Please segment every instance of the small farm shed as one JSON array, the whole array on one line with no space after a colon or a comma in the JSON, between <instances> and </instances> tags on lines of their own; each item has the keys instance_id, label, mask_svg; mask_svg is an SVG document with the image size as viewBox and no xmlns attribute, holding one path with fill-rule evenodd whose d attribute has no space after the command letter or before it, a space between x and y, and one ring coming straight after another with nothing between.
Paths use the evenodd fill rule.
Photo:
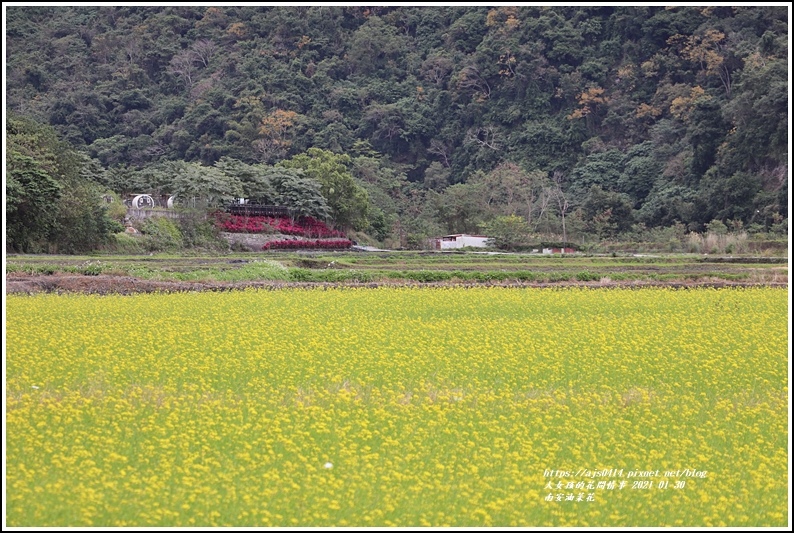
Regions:
<instances>
[{"instance_id":1,"label":"small farm shed","mask_svg":"<svg viewBox=\"0 0 794 533\"><path fill-rule=\"evenodd\" d=\"M434 239L434 249L441 250L468 247L487 247L488 236L461 234L453 234Z\"/></svg>"},{"instance_id":2,"label":"small farm shed","mask_svg":"<svg viewBox=\"0 0 794 533\"><path fill-rule=\"evenodd\" d=\"M566 254L575 253L575 250L572 248L567 247L563 248L543 248L542 253L545 254Z\"/></svg>"}]
</instances>

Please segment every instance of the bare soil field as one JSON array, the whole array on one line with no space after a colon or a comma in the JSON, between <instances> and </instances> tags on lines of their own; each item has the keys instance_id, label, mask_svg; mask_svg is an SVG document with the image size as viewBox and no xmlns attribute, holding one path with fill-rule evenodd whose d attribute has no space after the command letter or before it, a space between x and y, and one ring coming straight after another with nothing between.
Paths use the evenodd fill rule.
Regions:
<instances>
[{"instance_id":1,"label":"bare soil field","mask_svg":"<svg viewBox=\"0 0 794 533\"><path fill-rule=\"evenodd\" d=\"M120 294L125 295L139 293L200 291L227 291L253 288L264 289L305 288L327 288L344 286L359 287L402 286L423 286L427 287L456 285L471 286L535 287L539 288L581 286L595 288L629 287L633 288L661 286L679 288L704 287L730 287L763 286L787 287L787 282L767 282L763 283L731 281L715 279L709 280L669 281L665 282L636 280L630 281L612 281L607 279L596 281L522 282L493 281L485 282L415 282L403 280L388 280L373 282L305 282L273 281L241 281L235 282L201 281L192 282L180 281L156 281L124 276L101 275L93 276L53 274L55 275L9 275L6 279L6 294L64 293L107 294Z\"/></svg>"}]
</instances>

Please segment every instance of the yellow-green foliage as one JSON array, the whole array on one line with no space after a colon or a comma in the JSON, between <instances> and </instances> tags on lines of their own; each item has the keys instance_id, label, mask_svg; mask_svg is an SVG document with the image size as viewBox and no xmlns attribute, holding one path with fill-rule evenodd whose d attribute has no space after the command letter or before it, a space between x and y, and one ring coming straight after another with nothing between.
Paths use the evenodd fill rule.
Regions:
<instances>
[{"instance_id":1,"label":"yellow-green foliage","mask_svg":"<svg viewBox=\"0 0 794 533\"><path fill-rule=\"evenodd\" d=\"M7 521L10 526L280 525L641 526L785 526L787 508L787 292L779 289L620 290L468 288L384 288L117 296L9 296L7 302ZM544 470L623 469L624 489L549 489ZM632 489L631 470L658 471L651 489ZM594 502L546 502L548 493L594 494ZM706 477L664 478L664 471L706 471Z\"/></svg>"}]
</instances>

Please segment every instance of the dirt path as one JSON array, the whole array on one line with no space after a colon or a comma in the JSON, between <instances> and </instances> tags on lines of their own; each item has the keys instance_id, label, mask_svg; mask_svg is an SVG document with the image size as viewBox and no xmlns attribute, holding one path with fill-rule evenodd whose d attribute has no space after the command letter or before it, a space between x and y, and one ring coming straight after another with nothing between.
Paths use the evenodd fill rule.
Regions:
<instances>
[{"instance_id":1,"label":"dirt path","mask_svg":"<svg viewBox=\"0 0 794 533\"><path fill-rule=\"evenodd\" d=\"M426 287L455 285L471 287L477 286L532 287L558 287L581 286L594 288L639 287L671 287L675 288L698 287L733 287L766 286L786 288L788 283L764 283L731 282L722 280L708 281L683 281L663 282L633 281L629 282L601 281L586 282L570 281L549 283L527 282L469 282L465 283L435 282L420 283L397 280L392 281L336 283L326 282L315 283L310 282L260 281L228 282L217 282L213 281L195 282L155 281L125 276L100 275L96 276L72 275L7 275L5 294L70 293L101 294L128 294L162 292L217 291L239 290L249 288L274 289L293 288L327 288L344 286L359 287L400 286L417 286Z\"/></svg>"}]
</instances>

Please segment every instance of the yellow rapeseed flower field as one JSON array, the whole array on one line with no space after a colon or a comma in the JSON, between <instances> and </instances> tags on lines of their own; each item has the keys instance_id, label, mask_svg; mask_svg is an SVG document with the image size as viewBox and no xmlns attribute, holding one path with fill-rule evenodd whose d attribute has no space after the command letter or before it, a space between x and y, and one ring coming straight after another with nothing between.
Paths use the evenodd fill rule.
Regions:
<instances>
[{"instance_id":1,"label":"yellow rapeseed flower field","mask_svg":"<svg viewBox=\"0 0 794 533\"><path fill-rule=\"evenodd\" d=\"M787 291L779 289L527 289L459 288L320 289L109 296L69 295L11 296L7 298L6 450L8 526L744 526L786 526L787 516Z\"/></svg>"}]
</instances>

